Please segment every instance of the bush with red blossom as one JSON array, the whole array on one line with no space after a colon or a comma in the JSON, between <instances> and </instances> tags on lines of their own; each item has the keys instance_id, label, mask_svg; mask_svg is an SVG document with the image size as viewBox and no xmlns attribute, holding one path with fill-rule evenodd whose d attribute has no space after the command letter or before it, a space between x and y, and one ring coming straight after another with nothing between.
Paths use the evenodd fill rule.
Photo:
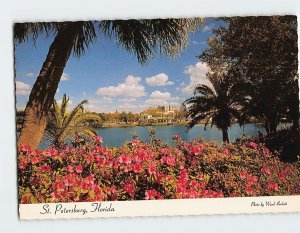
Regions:
<instances>
[{"instance_id":1,"label":"bush with red blossom","mask_svg":"<svg viewBox=\"0 0 300 233\"><path fill-rule=\"evenodd\" d=\"M198 140L187 142L182 141L180 137L175 136L176 145L172 146L164 144L159 144L148 143L135 139L119 148L111 148L102 146L102 138L98 136L92 141L76 147L54 148L43 150L32 150L27 146L19 147L18 168L19 198L21 203L70 202L128 200L147 200L193 198L212 198L258 196L281 195L300 195L300 165L299 160L293 163L287 163L280 161L278 157L273 155L264 145L253 142L240 142L219 146L212 142L205 142Z\"/></svg>"}]
</instances>

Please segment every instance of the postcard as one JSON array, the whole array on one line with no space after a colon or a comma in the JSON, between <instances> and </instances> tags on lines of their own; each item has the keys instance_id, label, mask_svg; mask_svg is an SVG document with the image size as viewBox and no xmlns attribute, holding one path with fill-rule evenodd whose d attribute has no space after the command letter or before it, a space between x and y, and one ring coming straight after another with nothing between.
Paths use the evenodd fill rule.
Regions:
<instances>
[{"instance_id":1,"label":"postcard","mask_svg":"<svg viewBox=\"0 0 300 233\"><path fill-rule=\"evenodd\" d=\"M15 57L16 117L18 176L18 195L20 219L92 218L107 217L222 214L300 212L299 86L297 17L292 15L203 18L118 19L112 20L45 22L17 22L13 25Z\"/></svg>"}]
</instances>

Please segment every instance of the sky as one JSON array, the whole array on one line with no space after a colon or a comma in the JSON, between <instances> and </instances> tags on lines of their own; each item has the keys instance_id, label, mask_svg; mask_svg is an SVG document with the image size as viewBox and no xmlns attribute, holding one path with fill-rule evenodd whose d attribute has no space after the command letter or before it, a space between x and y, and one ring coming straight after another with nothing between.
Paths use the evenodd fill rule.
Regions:
<instances>
[{"instance_id":1,"label":"sky","mask_svg":"<svg viewBox=\"0 0 300 233\"><path fill-rule=\"evenodd\" d=\"M84 55L79 58L71 55L69 59L61 79L55 98L58 101L62 99L63 94L67 95L71 101L70 107L74 107L83 100L87 98L88 102L84 108L97 112L129 111L138 113L150 107L157 107L157 105L163 105L180 106L183 101L192 96L195 86L200 83L209 84L205 76L208 69L207 65L195 57L200 54L207 48L207 39L213 34L212 30L218 27L222 23L212 19L207 19L203 27L193 34L190 35L190 42L188 46L178 58L174 59L159 54L149 60L146 64L142 65L138 62L135 56L116 44L116 41L105 37L101 34L99 34L96 42L90 45ZM16 85L16 104L18 110L25 109L29 94L39 72L45 59L50 45L54 38L52 35L47 36L43 35L37 40L35 44L30 40L25 43L17 45L15 51Z\"/></svg>"}]
</instances>

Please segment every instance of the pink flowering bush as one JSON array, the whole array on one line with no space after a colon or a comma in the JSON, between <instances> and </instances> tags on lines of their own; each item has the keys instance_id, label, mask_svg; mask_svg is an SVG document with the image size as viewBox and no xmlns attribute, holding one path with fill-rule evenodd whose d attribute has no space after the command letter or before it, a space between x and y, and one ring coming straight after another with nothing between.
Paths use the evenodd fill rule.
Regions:
<instances>
[{"instance_id":1,"label":"pink flowering bush","mask_svg":"<svg viewBox=\"0 0 300 233\"><path fill-rule=\"evenodd\" d=\"M174 136L176 146L168 146L158 141L151 144L135 139L119 148L111 148L102 146L102 138L98 136L93 141L74 147L66 147L62 149L51 148L44 150L32 150L27 146L19 147L18 166L19 198L21 203L70 202L94 201L133 200L146 200L192 198L212 198L281 195L300 195L300 166L299 161L292 163L283 163L267 149L264 145L253 142L242 142L220 146L212 142L204 142L196 139L191 142L183 142L179 136Z\"/></svg>"}]
</instances>

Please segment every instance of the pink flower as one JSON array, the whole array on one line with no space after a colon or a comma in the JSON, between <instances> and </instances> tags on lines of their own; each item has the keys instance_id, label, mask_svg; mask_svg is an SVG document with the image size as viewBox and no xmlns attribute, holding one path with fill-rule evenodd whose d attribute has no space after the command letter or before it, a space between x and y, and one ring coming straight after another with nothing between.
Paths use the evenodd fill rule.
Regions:
<instances>
[{"instance_id":1,"label":"pink flower","mask_svg":"<svg viewBox=\"0 0 300 233\"><path fill-rule=\"evenodd\" d=\"M267 188L270 190L279 191L278 184L274 182L270 182L267 184Z\"/></svg>"},{"instance_id":2,"label":"pink flower","mask_svg":"<svg viewBox=\"0 0 300 233\"><path fill-rule=\"evenodd\" d=\"M46 164L44 164L40 166L40 170L44 172L50 172L52 170L50 166Z\"/></svg>"},{"instance_id":3,"label":"pink flower","mask_svg":"<svg viewBox=\"0 0 300 233\"><path fill-rule=\"evenodd\" d=\"M267 167L265 167L261 169L262 171L263 172L268 175L271 175L271 172L269 168Z\"/></svg>"},{"instance_id":4,"label":"pink flower","mask_svg":"<svg viewBox=\"0 0 300 233\"><path fill-rule=\"evenodd\" d=\"M76 173L81 174L83 170L83 169L82 165L78 165L77 167L76 165Z\"/></svg>"},{"instance_id":5,"label":"pink flower","mask_svg":"<svg viewBox=\"0 0 300 233\"><path fill-rule=\"evenodd\" d=\"M181 136L179 135L174 135L172 139L176 141L180 141L181 140Z\"/></svg>"},{"instance_id":6,"label":"pink flower","mask_svg":"<svg viewBox=\"0 0 300 233\"><path fill-rule=\"evenodd\" d=\"M216 192L215 191L214 196L216 198L224 198L224 195L222 191L220 190Z\"/></svg>"},{"instance_id":7,"label":"pink flower","mask_svg":"<svg viewBox=\"0 0 300 233\"><path fill-rule=\"evenodd\" d=\"M134 197L134 193L135 193L133 184L128 182L124 184L124 190L128 193L129 193L132 198Z\"/></svg>"},{"instance_id":8,"label":"pink flower","mask_svg":"<svg viewBox=\"0 0 300 233\"><path fill-rule=\"evenodd\" d=\"M102 195L103 191L102 188L96 185L95 187L94 185L93 191L94 191L96 195Z\"/></svg>"},{"instance_id":9,"label":"pink flower","mask_svg":"<svg viewBox=\"0 0 300 233\"><path fill-rule=\"evenodd\" d=\"M246 193L249 195L253 194L253 191L251 185L246 185Z\"/></svg>"},{"instance_id":10,"label":"pink flower","mask_svg":"<svg viewBox=\"0 0 300 233\"><path fill-rule=\"evenodd\" d=\"M132 146L134 146L138 145L138 143L139 141L135 139L131 141Z\"/></svg>"},{"instance_id":11,"label":"pink flower","mask_svg":"<svg viewBox=\"0 0 300 233\"><path fill-rule=\"evenodd\" d=\"M180 179L185 180L187 180L188 176L188 173L186 169L185 169L181 171L180 174Z\"/></svg>"},{"instance_id":12,"label":"pink flower","mask_svg":"<svg viewBox=\"0 0 300 233\"><path fill-rule=\"evenodd\" d=\"M51 149L47 149L46 152L48 156L53 156L57 155L58 151L54 148L49 148Z\"/></svg>"},{"instance_id":13,"label":"pink flower","mask_svg":"<svg viewBox=\"0 0 300 233\"><path fill-rule=\"evenodd\" d=\"M73 183L71 178L69 177L65 177L63 180L65 186L72 186L72 182Z\"/></svg>"},{"instance_id":14,"label":"pink flower","mask_svg":"<svg viewBox=\"0 0 300 233\"><path fill-rule=\"evenodd\" d=\"M174 166L175 164L175 158L176 160L175 156L171 155L169 155L168 157L167 155L166 162L169 166Z\"/></svg>"},{"instance_id":15,"label":"pink flower","mask_svg":"<svg viewBox=\"0 0 300 233\"><path fill-rule=\"evenodd\" d=\"M89 153L88 155L87 153L86 160L88 164L89 164L93 162L94 161L94 157L97 157L93 155L95 154Z\"/></svg>"},{"instance_id":16,"label":"pink flower","mask_svg":"<svg viewBox=\"0 0 300 233\"><path fill-rule=\"evenodd\" d=\"M250 176L252 175L248 176L247 181L249 184L254 184L258 182L258 180L257 176Z\"/></svg>"},{"instance_id":17,"label":"pink flower","mask_svg":"<svg viewBox=\"0 0 300 233\"><path fill-rule=\"evenodd\" d=\"M156 169L154 165L152 164L151 164L148 169L148 171L150 175L156 173Z\"/></svg>"},{"instance_id":18,"label":"pink flower","mask_svg":"<svg viewBox=\"0 0 300 233\"><path fill-rule=\"evenodd\" d=\"M93 138L95 142L102 143L103 143L103 138L99 135L97 136L96 136Z\"/></svg>"},{"instance_id":19,"label":"pink flower","mask_svg":"<svg viewBox=\"0 0 300 233\"><path fill-rule=\"evenodd\" d=\"M135 163L133 166L133 170L136 174L137 173L141 170L141 165L139 163Z\"/></svg>"},{"instance_id":20,"label":"pink flower","mask_svg":"<svg viewBox=\"0 0 300 233\"><path fill-rule=\"evenodd\" d=\"M130 172L132 169L133 168L129 165L126 165L124 168L125 173L126 172Z\"/></svg>"},{"instance_id":21,"label":"pink flower","mask_svg":"<svg viewBox=\"0 0 300 233\"><path fill-rule=\"evenodd\" d=\"M73 166L72 165L68 165L67 167L67 171L70 173L73 172Z\"/></svg>"},{"instance_id":22,"label":"pink flower","mask_svg":"<svg viewBox=\"0 0 300 233\"><path fill-rule=\"evenodd\" d=\"M241 171L240 174L240 178L242 179L246 179L247 173L246 171Z\"/></svg>"},{"instance_id":23,"label":"pink flower","mask_svg":"<svg viewBox=\"0 0 300 233\"><path fill-rule=\"evenodd\" d=\"M30 146L28 145L24 145L20 147L20 151L25 152L31 151L30 150Z\"/></svg>"},{"instance_id":24,"label":"pink flower","mask_svg":"<svg viewBox=\"0 0 300 233\"><path fill-rule=\"evenodd\" d=\"M27 167L27 163L25 161L21 161L19 164L19 168L22 170L23 170Z\"/></svg>"},{"instance_id":25,"label":"pink flower","mask_svg":"<svg viewBox=\"0 0 300 233\"><path fill-rule=\"evenodd\" d=\"M192 180L190 183L190 186L194 188L198 188L200 185L196 180Z\"/></svg>"},{"instance_id":26,"label":"pink flower","mask_svg":"<svg viewBox=\"0 0 300 233\"><path fill-rule=\"evenodd\" d=\"M120 164L121 163L130 164L131 162L131 158L130 157L125 155L121 155L119 159Z\"/></svg>"},{"instance_id":27,"label":"pink flower","mask_svg":"<svg viewBox=\"0 0 300 233\"><path fill-rule=\"evenodd\" d=\"M135 154L135 158L137 162L141 162L144 161L147 156L147 152L146 151L142 149L138 149Z\"/></svg>"},{"instance_id":28,"label":"pink flower","mask_svg":"<svg viewBox=\"0 0 300 233\"><path fill-rule=\"evenodd\" d=\"M150 190L146 190L145 195L145 199L148 200L155 199L160 196L158 192L154 189L148 189Z\"/></svg>"},{"instance_id":29,"label":"pink flower","mask_svg":"<svg viewBox=\"0 0 300 233\"><path fill-rule=\"evenodd\" d=\"M269 150L267 147L263 147L263 153L265 154L269 154L270 151Z\"/></svg>"},{"instance_id":30,"label":"pink flower","mask_svg":"<svg viewBox=\"0 0 300 233\"><path fill-rule=\"evenodd\" d=\"M223 152L226 156L230 156L230 153L228 149L226 147Z\"/></svg>"},{"instance_id":31,"label":"pink flower","mask_svg":"<svg viewBox=\"0 0 300 233\"><path fill-rule=\"evenodd\" d=\"M105 163L105 158L101 157L100 158L96 157L99 159L97 159L97 163L100 167L101 166Z\"/></svg>"},{"instance_id":32,"label":"pink flower","mask_svg":"<svg viewBox=\"0 0 300 233\"><path fill-rule=\"evenodd\" d=\"M254 142L249 142L248 145L253 148L255 149L259 146Z\"/></svg>"},{"instance_id":33,"label":"pink flower","mask_svg":"<svg viewBox=\"0 0 300 233\"><path fill-rule=\"evenodd\" d=\"M183 187L179 186L177 187L176 188L176 193L182 193L184 191Z\"/></svg>"},{"instance_id":34,"label":"pink flower","mask_svg":"<svg viewBox=\"0 0 300 233\"><path fill-rule=\"evenodd\" d=\"M286 174L284 172L280 172L278 176L281 181L286 182Z\"/></svg>"},{"instance_id":35,"label":"pink flower","mask_svg":"<svg viewBox=\"0 0 300 233\"><path fill-rule=\"evenodd\" d=\"M162 164L165 164L167 160L167 157L165 156L163 156L160 161L161 161Z\"/></svg>"},{"instance_id":36,"label":"pink flower","mask_svg":"<svg viewBox=\"0 0 300 233\"><path fill-rule=\"evenodd\" d=\"M31 160L32 165L33 164L37 164L39 161L37 157L33 157Z\"/></svg>"},{"instance_id":37,"label":"pink flower","mask_svg":"<svg viewBox=\"0 0 300 233\"><path fill-rule=\"evenodd\" d=\"M194 145L196 146L192 146L190 149L190 152L195 155L199 155L203 148L201 147L203 146L198 145Z\"/></svg>"},{"instance_id":38,"label":"pink flower","mask_svg":"<svg viewBox=\"0 0 300 233\"><path fill-rule=\"evenodd\" d=\"M185 165L185 162L181 162L180 165L180 169L184 169Z\"/></svg>"}]
</instances>

